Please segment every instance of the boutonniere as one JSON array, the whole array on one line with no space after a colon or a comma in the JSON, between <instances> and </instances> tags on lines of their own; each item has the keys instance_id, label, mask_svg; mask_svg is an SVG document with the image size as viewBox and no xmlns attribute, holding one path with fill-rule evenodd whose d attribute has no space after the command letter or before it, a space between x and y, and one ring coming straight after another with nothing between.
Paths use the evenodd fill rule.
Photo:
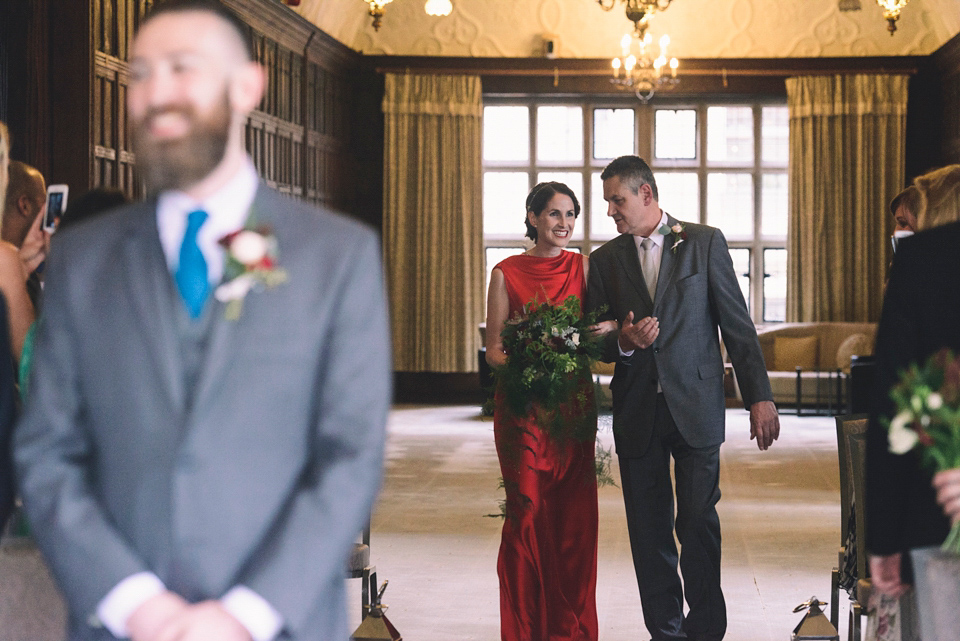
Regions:
<instances>
[{"instance_id":1,"label":"boutonniere","mask_svg":"<svg viewBox=\"0 0 960 641\"><path fill-rule=\"evenodd\" d=\"M687 234L685 230L685 223L677 223L671 227L665 224L658 229L659 233L665 236L670 235L673 237L673 243L671 251L676 254L678 246L687 239Z\"/></svg>"},{"instance_id":2,"label":"boutonniere","mask_svg":"<svg viewBox=\"0 0 960 641\"><path fill-rule=\"evenodd\" d=\"M250 291L262 291L287 281L288 273L277 264L278 252L277 240L268 227L259 227L254 229L244 229L228 234L218 241L225 248L227 255L224 270L224 280L215 291L216 299L226 304L225 315L226 320L239 320L244 299Z\"/></svg>"}]
</instances>

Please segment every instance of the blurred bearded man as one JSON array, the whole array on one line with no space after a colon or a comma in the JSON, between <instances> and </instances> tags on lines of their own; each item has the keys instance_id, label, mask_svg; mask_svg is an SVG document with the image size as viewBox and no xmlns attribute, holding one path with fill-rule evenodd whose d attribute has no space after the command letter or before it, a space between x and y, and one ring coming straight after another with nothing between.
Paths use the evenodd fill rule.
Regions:
<instances>
[{"instance_id":1,"label":"blurred bearded man","mask_svg":"<svg viewBox=\"0 0 960 641\"><path fill-rule=\"evenodd\" d=\"M385 418L390 396L390 353L377 236L357 222L286 199L261 184L242 144L246 118L262 99L265 73L255 60L245 25L214 0L172 0L155 6L133 41L128 99L138 165L154 197L58 233L53 242L30 388L32 400L15 436L17 469L30 524L69 605L69 639L98 641L130 637L135 641L346 640L343 575L347 552L369 516L381 475Z\"/></svg>"}]
</instances>

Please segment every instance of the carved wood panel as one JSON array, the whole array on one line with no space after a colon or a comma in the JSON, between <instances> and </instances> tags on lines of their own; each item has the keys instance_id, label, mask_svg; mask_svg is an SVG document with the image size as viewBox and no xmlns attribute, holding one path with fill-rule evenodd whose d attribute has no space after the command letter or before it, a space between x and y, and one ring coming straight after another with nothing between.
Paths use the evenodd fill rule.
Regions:
<instances>
[{"instance_id":1,"label":"carved wood panel","mask_svg":"<svg viewBox=\"0 0 960 641\"><path fill-rule=\"evenodd\" d=\"M225 0L251 27L256 55L266 70L267 90L263 102L248 120L245 139L247 148L265 182L285 194L349 211L356 202L355 160L352 156L350 116L355 110L354 99L359 55L343 47L282 5L255 0ZM71 59L75 68L91 50L94 67L87 72L90 79L86 133L78 126L76 134L88 137L89 158L73 160L75 176L87 176L87 180L72 178L77 195L92 187L105 186L120 188L132 198L143 198L143 187L138 177L130 141L125 101L129 75L127 59L134 34L154 0L88 0L77 6L77 21L59 33L59 41L76 43L52 55ZM55 104L53 118L60 113L82 120L82 101L72 99L71 104Z\"/></svg>"}]
</instances>

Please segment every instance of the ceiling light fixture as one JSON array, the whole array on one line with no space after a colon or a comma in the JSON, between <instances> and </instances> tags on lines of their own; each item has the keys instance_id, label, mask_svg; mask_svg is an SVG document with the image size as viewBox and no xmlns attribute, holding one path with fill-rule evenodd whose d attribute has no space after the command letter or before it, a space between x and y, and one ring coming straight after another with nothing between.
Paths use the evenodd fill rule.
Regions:
<instances>
[{"instance_id":1,"label":"ceiling light fixture","mask_svg":"<svg viewBox=\"0 0 960 641\"><path fill-rule=\"evenodd\" d=\"M451 0L427 0L425 4L425 11L428 15L435 16L448 16L452 12L453 6Z\"/></svg>"},{"instance_id":2,"label":"ceiling light fixture","mask_svg":"<svg viewBox=\"0 0 960 641\"><path fill-rule=\"evenodd\" d=\"M635 29L635 33L639 39L643 39L650 20L655 13L665 10L671 4L672 0L619 0L624 3L627 18L634 23ZM612 10L616 5L618 0L595 0L606 12Z\"/></svg>"},{"instance_id":3,"label":"ceiling light fixture","mask_svg":"<svg viewBox=\"0 0 960 641\"><path fill-rule=\"evenodd\" d=\"M372 25L376 31L379 31L384 13L385 9L385 5L389 4L393 0L363 0L369 4L369 14L373 19Z\"/></svg>"},{"instance_id":4,"label":"ceiling light fixture","mask_svg":"<svg viewBox=\"0 0 960 641\"><path fill-rule=\"evenodd\" d=\"M640 101L646 104L658 89L670 89L678 83L677 72L679 64L677 58L667 59L667 49L671 39L665 34L659 40L660 54L655 60L646 52L652 38L648 32L641 39L626 33L621 40L622 56L612 58L613 78L610 80L620 88L633 90ZM634 39L639 44L639 57L632 53ZM670 74L665 76L665 68L669 64Z\"/></svg>"},{"instance_id":5,"label":"ceiling light fixture","mask_svg":"<svg viewBox=\"0 0 960 641\"><path fill-rule=\"evenodd\" d=\"M906 6L909 0L877 0L878 5L884 10L884 17L888 22L888 30L892 36L897 29L896 23L899 18L901 10Z\"/></svg>"}]
</instances>

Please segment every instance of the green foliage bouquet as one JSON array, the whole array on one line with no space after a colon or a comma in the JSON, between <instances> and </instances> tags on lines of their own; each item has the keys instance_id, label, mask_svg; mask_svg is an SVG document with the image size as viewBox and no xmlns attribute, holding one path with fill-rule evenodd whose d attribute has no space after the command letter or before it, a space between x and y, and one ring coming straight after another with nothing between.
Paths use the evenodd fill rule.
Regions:
<instances>
[{"instance_id":1,"label":"green foliage bouquet","mask_svg":"<svg viewBox=\"0 0 960 641\"><path fill-rule=\"evenodd\" d=\"M890 395L897 407L897 414L889 423L888 441L890 451L895 454L904 454L920 445L923 461L936 472L960 467L960 360L950 349L942 349L928 359L924 366L912 365L901 373L900 382L891 389ZM942 547L944 551L960 554L960 524L956 524Z\"/></svg>"},{"instance_id":2,"label":"green foliage bouquet","mask_svg":"<svg viewBox=\"0 0 960 641\"><path fill-rule=\"evenodd\" d=\"M507 359L506 364L496 369L495 375L508 410L518 417L532 416L555 436L589 436L595 428L595 402L590 396L590 367L602 353L602 342L587 328L597 323L597 313L582 314L580 302L576 296L571 296L558 305L533 301L525 305L522 313L507 321L501 334Z\"/></svg>"}]
</instances>

